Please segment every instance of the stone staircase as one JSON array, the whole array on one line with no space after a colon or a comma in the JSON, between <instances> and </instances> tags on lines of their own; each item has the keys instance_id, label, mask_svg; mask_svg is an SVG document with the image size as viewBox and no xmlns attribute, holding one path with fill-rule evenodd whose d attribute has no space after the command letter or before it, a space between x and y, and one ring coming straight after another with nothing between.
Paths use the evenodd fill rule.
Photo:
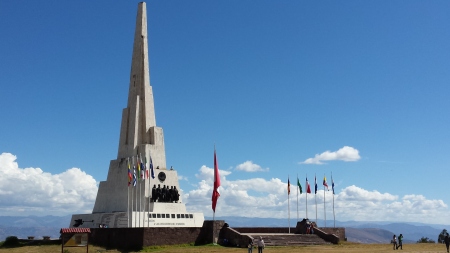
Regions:
<instances>
[{"instance_id":1,"label":"stone staircase","mask_svg":"<svg viewBox=\"0 0 450 253\"><path fill-rule=\"evenodd\" d=\"M266 233L262 234L252 233L246 233L242 235L247 235L254 239L255 245L261 235L264 241L266 246L291 246L312 245L321 245L332 244L324 240L317 235L313 234L272 234Z\"/></svg>"}]
</instances>

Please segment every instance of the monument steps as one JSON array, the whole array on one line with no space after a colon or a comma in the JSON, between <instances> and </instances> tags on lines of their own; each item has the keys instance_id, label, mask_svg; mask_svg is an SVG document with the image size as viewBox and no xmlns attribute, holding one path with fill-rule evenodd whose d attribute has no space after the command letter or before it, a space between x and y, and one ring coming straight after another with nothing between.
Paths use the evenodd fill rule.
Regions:
<instances>
[{"instance_id":1,"label":"monument steps","mask_svg":"<svg viewBox=\"0 0 450 253\"><path fill-rule=\"evenodd\" d=\"M263 234L265 235L259 234L247 234L256 240L255 241L256 243L260 235L262 236L266 246L290 246L311 245L321 245L332 244L326 241L317 235L313 234Z\"/></svg>"}]
</instances>

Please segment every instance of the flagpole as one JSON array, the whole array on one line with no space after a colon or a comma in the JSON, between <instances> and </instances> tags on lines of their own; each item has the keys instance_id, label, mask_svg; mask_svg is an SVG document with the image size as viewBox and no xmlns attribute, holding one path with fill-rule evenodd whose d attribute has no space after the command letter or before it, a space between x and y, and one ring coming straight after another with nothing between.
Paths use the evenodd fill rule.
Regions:
<instances>
[{"instance_id":1,"label":"flagpole","mask_svg":"<svg viewBox=\"0 0 450 253\"><path fill-rule=\"evenodd\" d=\"M213 240L213 245L216 245L215 240L215 231L214 227L215 221L215 207L213 210L213 238L212 242ZM214 143L214 186L215 188L215 183L216 177L215 173L216 173L215 169L216 165L216 148ZM217 189L213 189L213 196L214 194L214 190L215 190Z\"/></svg>"},{"instance_id":2,"label":"flagpole","mask_svg":"<svg viewBox=\"0 0 450 253\"><path fill-rule=\"evenodd\" d=\"M288 233L290 234L290 199L289 201L290 197L290 186L289 175L288 177L288 227L289 227L288 231L289 231Z\"/></svg>"},{"instance_id":3,"label":"flagpole","mask_svg":"<svg viewBox=\"0 0 450 253\"><path fill-rule=\"evenodd\" d=\"M213 245L216 245L215 240L215 225L214 227L215 223L215 211L213 211L213 231L212 236L213 234L212 242L213 240Z\"/></svg>"},{"instance_id":4,"label":"flagpole","mask_svg":"<svg viewBox=\"0 0 450 253\"><path fill-rule=\"evenodd\" d=\"M129 218L130 214L130 200L129 196L130 192L130 187L128 184L127 191L127 227L130 227L130 216Z\"/></svg>"},{"instance_id":5,"label":"flagpole","mask_svg":"<svg viewBox=\"0 0 450 253\"><path fill-rule=\"evenodd\" d=\"M140 161L141 161L142 158L139 154L138 157L138 161L140 170L139 171L139 227L142 227L143 224L142 223L141 217L142 207L142 170Z\"/></svg>"},{"instance_id":6,"label":"flagpole","mask_svg":"<svg viewBox=\"0 0 450 253\"><path fill-rule=\"evenodd\" d=\"M129 192L130 184L129 175L127 171L127 176L129 183L128 181L127 194L127 226L128 228L130 224L128 223L130 222L129 219ZM127 164L129 170L129 158L127 158Z\"/></svg>"},{"instance_id":7,"label":"flagpole","mask_svg":"<svg viewBox=\"0 0 450 253\"><path fill-rule=\"evenodd\" d=\"M137 212L138 208L138 203L137 205L138 200L137 197L138 193L137 189L138 185L138 175L136 175L136 171L134 168L134 176L136 181L136 185L134 185L135 195L135 209ZM136 220L137 220L135 216L135 219L134 226L137 227L136 224ZM134 155L133 158L134 160Z\"/></svg>"},{"instance_id":8,"label":"flagpole","mask_svg":"<svg viewBox=\"0 0 450 253\"><path fill-rule=\"evenodd\" d=\"M318 222L317 219L317 185L316 174L315 176L315 187L314 185L315 189L315 201L316 217L316 227Z\"/></svg>"},{"instance_id":9,"label":"flagpole","mask_svg":"<svg viewBox=\"0 0 450 253\"><path fill-rule=\"evenodd\" d=\"M133 191L135 187L133 186L131 190L131 202L130 217L131 219L130 226L133 227L133 219L134 221L133 216Z\"/></svg>"},{"instance_id":10,"label":"flagpole","mask_svg":"<svg viewBox=\"0 0 450 253\"><path fill-rule=\"evenodd\" d=\"M297 223L299 221L299 217L298 206L298 195L299 189L297 184L297 195L296 193L297 201ZM298 181L298 173L297 175L297 183Z\"/></svg>"},{"instance_id":11,"label":"flagpole","mask_svg":"<svg viewBox=\"0 0 450 253\"><path fill-rule=\"evenodd\" d=\"M134 222L133 215L133 210L134 196L133 192L135 187L134 183L134 175L133 177L132 181L131 198L131 206L130 210L131 222L130 224L132 228L133 226L133 220ZM134 159L132 156L132 160L131 163L134 164ZM135 176L135 171L133 167L133 176L134 174Z\"/></svg>"},{"instance_id":12,"label":"flagpole","mask_svg":"<svg viewBox=\"0 0 450 253\"><path fill-rule=\"evenodd\" d=\"M147 190L148 188L147 195L148 199L147 216L147 227L149 227L149 223L150 217L149 218L150 202L150 177L148 175L149 166L147 166L146 152L145 150L144 157L145 167L146 169L144 177L145 177L147 181L148 178L148 185ZM144 210L145 212L145 207Z\"/></svg>"},{"instance_id":13,"label":"flagpole","mask_svg":"<svg viewBox=\"0 0 450 253\"><path fill-rule=\"evenodd\" d=\"M326 212L325 197L325 185L323 185L324 189L324 222L325 226L323 227L326 227ZM324 174L324 178L325 180L325 176Z\"/></svg>"},{"instance_id":14,"label":"flagpole","mask_svg":"<svg viewBox=\"0 0 450 253\"><path fill-rule=\"evenodd\" d=\"M334 182L332 177L332 173L331 172L332 187L333 201L333 213L334 223L334 227L336 227L335 224L335 216L334 201Z\"/></svg>"},{"instance_id":15,"label":"flagpole","mask_svg":"<svg viewBox=\"0 0 450 253\"><path fill-rule=\"evenodd\" d=\"M308 203L307 205L308 195L308 187L307 189L308 185L307 176L306 178L306 186L305 184L306 190L306 195L305 193L306 197L306 219L308 219L308 214L307 210L309 209L307 209Z\"/></svg>"}]
</instances>

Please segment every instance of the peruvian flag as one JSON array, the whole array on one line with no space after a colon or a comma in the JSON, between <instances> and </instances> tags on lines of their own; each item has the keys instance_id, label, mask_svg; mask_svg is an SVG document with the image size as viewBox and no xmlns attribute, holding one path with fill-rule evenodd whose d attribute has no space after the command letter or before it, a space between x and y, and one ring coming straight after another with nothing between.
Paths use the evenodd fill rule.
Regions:
<instances>
[{"instance_id":1,"label":"peruvian flag","mask_svg":"<svg viewBox=\"0 0 450 253\"><path fill-rule=\"evenodd\" d=\"M216 150L214 150L214 187L212 195L212 208L214 212L215 212L217 201L220 195L218 191L217 192L219 185L220 187L220 179L218 166L216 156Z\"/></svg>"},{"instance_id":2,"label":"peruvian flag","mask_svg":"<svg viewBox=\"0 0 450 253\"><path fill-rule=\"evenodd\" d=\"M307 193L311 193L310 185L308 179L306 178L307 192Z\"/></svg>"}]
</instances>

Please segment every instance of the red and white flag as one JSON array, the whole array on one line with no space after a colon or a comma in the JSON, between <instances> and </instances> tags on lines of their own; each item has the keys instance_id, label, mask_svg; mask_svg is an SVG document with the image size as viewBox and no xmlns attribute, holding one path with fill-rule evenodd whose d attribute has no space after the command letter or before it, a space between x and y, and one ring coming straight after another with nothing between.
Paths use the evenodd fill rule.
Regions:
<instances>
[{"instance_id":1,"label":"red and white flag","mask_svg":"<svg viewBox=\"0 0 450 253\"><path fill-rule=\"evenodd\" d=\"M311 193L310 185L308 180L306 177L307 192L306 190L307 193Z\"/></svg>"},{"instance_id":2,"label":"red and white flag","mask_svg":"<svg viewBox=\"0 0 450 253\"><path fill-rule=\"evenodd\" d=\"M214 187L212 195L212 208L214 212L215 212L217 201L220 195L218 191L217 192L219 185L220 187L220 179L218 165L216 157L216 152L214 149Z\"/></svg>"}]
</instances>

